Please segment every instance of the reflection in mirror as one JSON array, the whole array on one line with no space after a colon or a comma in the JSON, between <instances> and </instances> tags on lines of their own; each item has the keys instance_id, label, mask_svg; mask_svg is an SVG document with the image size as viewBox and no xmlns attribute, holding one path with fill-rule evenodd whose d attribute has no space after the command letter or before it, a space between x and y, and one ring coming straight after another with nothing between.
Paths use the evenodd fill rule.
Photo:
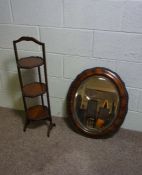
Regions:
<instances>
[{"instance_id":1,"label":"reflection in mirror","mask_svg":"<svg viewBox=\"0 0 142 175\"><path fill-rule=\"evenodd\" d=\"M119 103L120 101L118 92L116 87L112 81L104 76L101 76L95 75L93 76L88 78L83 81L82 82L76 92L74 102L74 115L76 119L80 124L81 125L92 132L98 130L96 131L101 131L107 127L109 127L117 116L117 113L119 109Z\"/></svg>"}]
</instances>

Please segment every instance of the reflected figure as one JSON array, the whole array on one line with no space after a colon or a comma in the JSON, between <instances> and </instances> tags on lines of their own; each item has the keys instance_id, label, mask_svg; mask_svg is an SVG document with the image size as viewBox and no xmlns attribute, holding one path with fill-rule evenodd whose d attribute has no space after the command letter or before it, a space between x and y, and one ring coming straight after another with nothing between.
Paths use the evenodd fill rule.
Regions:
<instances>
[{"instance_id":1,"label":"reflected figure","mask_svg":"<svg viewBox=\"0 0 142 175\"><path fill-rule=\"evenodd\" d=\"M86 123L86 126L90 128L94 128L95 126L96 119L97 115L97 104L98 104L97 100L94 100L92 99L88 101L88 103L86 113L85 119Z\"/></svg>"},{"instance_id":2,"label":"reflected figure","mask_svg":"<svg viewBox=\"0 0 142 175\"><path fill-rule=\"evenodd\" d=\"M99 110L97 118L96 125L97 128L101 128L105 126L103 125L106 125L108 123L109 115L110 115L109 112L108 105L107 104L109 103L105 102L103 107L100 107Z\"/></svg>"}]
</instances>

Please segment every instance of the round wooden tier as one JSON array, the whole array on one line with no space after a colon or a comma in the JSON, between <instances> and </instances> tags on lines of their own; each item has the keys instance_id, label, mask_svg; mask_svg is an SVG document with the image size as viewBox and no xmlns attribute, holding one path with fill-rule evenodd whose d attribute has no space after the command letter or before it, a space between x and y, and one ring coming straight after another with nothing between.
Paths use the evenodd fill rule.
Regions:
<instances>
[{"instance_id":1,"label":"round wooden tier","mask_svg":"<svg viewBox=\"0 0 142 175\"><path fill-rule=\"evenodd\" d=\"M19 59L18 64L19 67L21 68L30 69L35 67L40 66L43 64L43 59L41 57L35 56L29 56L31 57L27 57Z\"/></svg>"},{"instance_id":2,"label":"round wooden tier","mask_svg":"<svg viewBox=\"0 0 142 175\"><path fill-rule=\"evenodd\" d=\"M48 112L48 108L46 106L38 105L36 106L30 107L27 111L27 116L29 120L38 120L45 119L49 117Z\"/></svg>"},{"instance_id":3,"label":"round wooden tier","mask_svg":"<svg viewBox=\"0 0 142 175\"><path fill-rule=\"evenodd\" d=\"M31 83L24 86L22 90L24 96L27 97L32 97L30 98L36 97L45 93L46 91L46 85L44 83L34 82L35 83Z\"/></svg>"}]
</instances>

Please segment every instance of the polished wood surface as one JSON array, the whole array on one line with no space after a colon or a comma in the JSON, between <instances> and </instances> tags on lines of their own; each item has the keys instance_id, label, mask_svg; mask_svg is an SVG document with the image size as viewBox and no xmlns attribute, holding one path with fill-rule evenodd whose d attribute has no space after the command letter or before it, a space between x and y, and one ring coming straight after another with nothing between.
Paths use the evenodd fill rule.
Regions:
<instances>
[{"instance_id":1,"label":"polished wood surface","mask_svg":"<svg viewBox=\"0 0 142 175\"><path fill-rule=\"evenodd\" d=\"M98 138L105 138L111 136L117 132L122 124L124 120L127 113L128 107L128 94L124 83L119 76L114 72L106 68L101 67L97 67L95 68L87 69L79 74L72 83L69 89L67 96L67 109L68 115L72 122L75 130L80 133L85 135L89 137ZM97 128L92 130L93 129L89 129L82 123L81 123L76 115L77 115L77 112L74 106L75 106L75 100L77 92L82 83L83 82L93 76L100 76L105 77L111 81L113 83L117 90L119 95L119 104L117 114L113 121L112 122L109 126L102 129L97 130Z\"/></svg>"},{"instance_id":2,"label":"polished wood surface","mask_svg":"<svg viewBox=\"0 0 142 175\"><path fill-rule=\"evenodd\" d=\"M20 68L29 69L39 66L41 66L43 63L43 59L41 57L35 56L29 56L31 57L22 58L19 60L18 61L18 65Z\"/></svg>"},{"instance_id":3,"label":"polished wood surface","mask_svg":"<svg viewBox=\"0 0 142 175\"><path fill-rule=\"evenodd\" d=\"M32 120L36 120L47 119L49 117L48 110L47 106L38 105L36 106L30 107L27 111L27 113L28 119Z\"/></svg>"},{"instance_id":4,"label":"polished wood surface","mask_svg":"<svg viewBox=\"0 0 142 175\"><path fill-rule=\"evenodd\" d=\"M29 83L31 84L24 85L22 91L24 96L27 97L32 97L30 98L36 97L40 95L45 93L46 91L46 85L43 83L35 82L33 83Z\"/></svg>"}]
</instances>

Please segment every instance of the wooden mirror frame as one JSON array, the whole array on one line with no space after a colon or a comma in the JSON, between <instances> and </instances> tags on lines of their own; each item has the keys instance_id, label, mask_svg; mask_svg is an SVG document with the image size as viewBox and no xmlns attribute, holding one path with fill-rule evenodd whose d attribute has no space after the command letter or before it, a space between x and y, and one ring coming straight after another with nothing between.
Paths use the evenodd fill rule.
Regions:
<instances>
[{"instance_id":1,"label":"wooden mirror frame","mask_svg":"<svg viewBox=\"0 0 142 175\"><path fill-rule=\"evenodd\" d=\"M102 67L98 67L94 68L88 69L79 74L72 83L69 89L67 96L67 112L69 117L72 121L75 130L80 133L84 134L87 136L95 138L106 138L111 136L115 133L116 133L118 129L119 129L123 122L127 113L128 107L128 94L124 83L118 75L110 70ZM107 127L101 130L97 131L98 130L92 132L86 127L81 125L78 121L74 115L75 112L74 109L75 95L78 89L83 81L93 76L102 76L108 78L115 86L118 92L119 96L119 106L117 114L112 123Z\"/></svg>"}]
</instances>

